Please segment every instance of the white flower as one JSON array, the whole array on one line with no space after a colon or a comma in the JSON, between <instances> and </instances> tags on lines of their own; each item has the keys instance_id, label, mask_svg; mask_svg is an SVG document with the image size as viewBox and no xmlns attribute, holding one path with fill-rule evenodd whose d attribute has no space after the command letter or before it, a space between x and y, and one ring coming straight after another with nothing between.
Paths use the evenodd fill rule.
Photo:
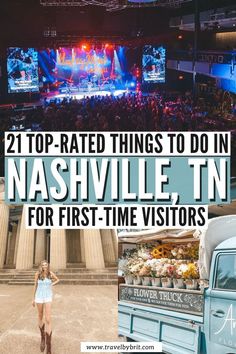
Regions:
<instances>
[{"instance_id":1,"label":"white flower","mask_svg":"<svg viewBox=\"0 0 236 354\"><path fill-rule=\"evenodd\" d=\"M187 264L182 264L178 266L177 273L180 275L187 271L188 269L188 268Z\"/></svg>"}]
</instances>

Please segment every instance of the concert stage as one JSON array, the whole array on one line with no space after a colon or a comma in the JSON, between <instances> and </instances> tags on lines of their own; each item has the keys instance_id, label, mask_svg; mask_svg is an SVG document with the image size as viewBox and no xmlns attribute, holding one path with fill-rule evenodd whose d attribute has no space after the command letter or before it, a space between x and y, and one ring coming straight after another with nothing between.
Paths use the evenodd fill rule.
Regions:
<instances>
[{"instance_id":1,"label":"concert stage","mask_svg":"<svg viewBox=\"0 0 236 354\"><path fill-rule=\"evenodd\" d=\"M106 96L111 95L116 96L120 96L128 92L127 90L123 90L119 89L119 90L108 91L108 90L100 90L88 92L89 91L82 91L75 93L51 93L47 95L44 94L44 100L46 100L48 102L55 99L63 100L64 98L71 99L69 98L80 100L86 97L99 96Z\"/></svg>"}]
</instances>

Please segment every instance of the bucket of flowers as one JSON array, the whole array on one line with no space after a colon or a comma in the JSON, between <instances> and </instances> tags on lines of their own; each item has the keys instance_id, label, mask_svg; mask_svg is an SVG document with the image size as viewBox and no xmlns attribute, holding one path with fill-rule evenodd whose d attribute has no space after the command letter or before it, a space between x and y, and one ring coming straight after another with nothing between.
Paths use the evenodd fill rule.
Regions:
<instances>
[{"instance_id":1,"label":"bucket of flowers","mask_svg":"<svg viewBox=\"0 0 236 354\"><path fill-rule=\"evenodd\" d=\"M152 279L151 276L151 267L145 263L142 267L139 272L139 275L142 279L142 285L146 286L150 286L152 284L151 279Z\"/></svg>"},{"instance_id":2,"label":"bucket of flowers","mask_svg":"<svg viewBox=\"0 0 236 354\"><path fill-rule=\"evenodd\" d=\"M187 264L182 261L176 260L175 263L176 263L176 267L175 278L174 277L173 282L174 288L181 289L185 289L186 287L183 275L183 273L187 271L188 269L188 268Z\"/></svg>"},{"instance_id":3,"label":"bucket of flowers","mask_svg":"<svg viewBox=\"0 0 236 354\"><path fill-rule=\"evenodd\" d=\"M197 290L199 286L199 271L197 262L192 262L187 264L187 269L183 272L183 276L185 279L186 288L190 290Z\"/></svg>"},{"instance_id":4,"label":"bucket of flowers","mask_svg":"<svg viewBox=\"0 0 236 354\"><path fill-rule=\"evenodd\" d=\"M132 281L134 285L141 285L142 281L142 280L139 273L140 273L140 271L144 265L144 262L139 259L137 260L131 260L130 271L130 272L132 276Z\"/></svg>"},{"instance_id":5,"label":"bucket of flowers","mask_svg":"<svg viewBox=\"0 0 236 354\"><path fill-rule=\"evenodd\" d=\"M129 262L128 259L123 257L119 259L119 270L122 274L125 280L125 283L129 285L132 284L133 284L133 278L130 272L129 266Z\"/></svg>"},{"instance_id":6,"label":"bucket of flowers","mask_svg":"<svg viewBox=\"0 0 236 354\"><path fill-rule=\"evenodd\" d=\"M162 287L168 288L172 288L173 286L173 278L175 274L176 270L176 267L172 261L168 259L162 259L161 261L163 261L165 260L165 264L164 261L162 267L161 272L161 279Z\"/></svg>"},{"instance_id":7,"label":"bucket of flowers","mask_svg":"<svg viewBox=\"0 0 236 354\"><path fill-rule=\"evenodd\" d=\"M152 259L147 261L146 263L149 267L150 265L151 270L150 274L151 278L151 282L152 286L159 287L161 287L161 269L160 260L154 258Z\"/></svg>"},{"instance_id":8,"label":"bucket of flowers","mask_svg":"<svg viewBox=\"0 0 236 354\"><path fill-rule=\"evenodd\" d=\"M134 248L132 249L126 250L124 251L122 256L119 260L119 270L124 278L127 285L132 285L133 283L133 276L131 270L132 265L134 264L134 260L138 259L137 258L137 252L136 248Z\"/></svg>"}]
</instances>

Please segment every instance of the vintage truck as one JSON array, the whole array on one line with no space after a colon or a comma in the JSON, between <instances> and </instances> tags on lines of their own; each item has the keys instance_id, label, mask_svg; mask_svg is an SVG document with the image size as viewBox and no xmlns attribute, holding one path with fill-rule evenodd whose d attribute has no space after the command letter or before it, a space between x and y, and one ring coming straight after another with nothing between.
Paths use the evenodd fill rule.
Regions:
<instances>
[{"instance_id":1,"label":"vintage truck","mask_svg":"<svg viewBox=\"0 0 236 354\"><path fill-rule=\"evenodd\" d=\"M172 289L143 286L120 284L118 310L119 308L119 335L126 337L128 341L159 341L163 343L163 352L174 354L236 354L236 215L213 218L209 223L208 229L200 237L200 249L201 277L209 281L209 285L199 290Z\"/></svg>"}]
</instances>

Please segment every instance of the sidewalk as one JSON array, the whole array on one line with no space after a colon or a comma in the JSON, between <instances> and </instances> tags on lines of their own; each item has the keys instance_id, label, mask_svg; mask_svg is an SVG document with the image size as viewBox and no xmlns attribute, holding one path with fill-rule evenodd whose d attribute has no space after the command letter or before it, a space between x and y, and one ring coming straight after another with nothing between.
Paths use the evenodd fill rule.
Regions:
<instances>
[{"instance_id":1,"label":"sidewalk","mask_svg":"<svg viewBox=\"0 0 236 354\"><path fill-rule=\"evenodd\" d=\"M91 286L69 285L57 285L54 289L54 299L52 307L52 325L53 329L52 340L52 354L75 354L80 353L80 341L118 341L117 330L118 326L117 293L117 286ZM40 354L39 346L40 336L37 321L37 310L31 304L33 287L29 286L18 286L0 285L0 354Z\"/></svg>"}]
</instances>

